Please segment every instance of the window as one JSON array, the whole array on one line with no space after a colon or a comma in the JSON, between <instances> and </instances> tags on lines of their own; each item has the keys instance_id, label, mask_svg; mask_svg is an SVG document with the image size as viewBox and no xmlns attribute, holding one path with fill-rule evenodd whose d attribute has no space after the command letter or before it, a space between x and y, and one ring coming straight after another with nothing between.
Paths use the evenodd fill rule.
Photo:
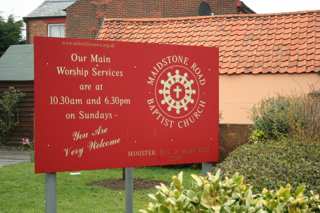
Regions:
<instances>
[{"instance_id":1,"label":"window","mask_svg":"<svg viewBox=\"0 0 320 213\"><path fill-rule=\"evenodd\" d=\"M203 16L208 16L213 15L213 13L211 9L209 4L205 1L202 1L199 6L198 11L198 15Z\"/></svg>"},{"instance_id":2,"label":"window","mask_svg":"<svg viewBox=\"0 0 320 213\"><path fill-rule=\"evenodd\" d=\"M64 24L49 24L48 27L48 37L65 37L65 29Z\"/></svg>"}]
</instances>

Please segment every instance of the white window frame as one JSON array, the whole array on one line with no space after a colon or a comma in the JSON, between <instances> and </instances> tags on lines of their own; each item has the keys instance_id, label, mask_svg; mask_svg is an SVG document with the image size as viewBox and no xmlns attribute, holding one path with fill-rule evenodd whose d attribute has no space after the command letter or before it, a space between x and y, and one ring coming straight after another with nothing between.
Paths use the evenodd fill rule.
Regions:
<instances>
[{"instance_id":1,"label":"white window frame","mask_svg":"<svg viewBox=\"0 0 320 213\"><path fill-rule=\"evenodd\" d=\"M65 36L65 24L61 23L57 24L48 24L48 25L47 29L48 27L47 31L49 31L47 33L48 37L52 37L50 34L50 29L55 26L63 26L64 30L64 35L60 38L64 38Z\"/></svg>"}]
</instances>

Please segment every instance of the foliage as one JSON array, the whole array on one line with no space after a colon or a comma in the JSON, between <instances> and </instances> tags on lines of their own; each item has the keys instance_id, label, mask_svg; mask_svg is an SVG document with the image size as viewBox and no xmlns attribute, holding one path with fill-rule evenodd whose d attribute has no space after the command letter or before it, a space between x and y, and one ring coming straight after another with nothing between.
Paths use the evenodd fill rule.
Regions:
<instances>
[{"instance_id":1,"label":"foliage","mask_svg":"<svg viewBox=\"0 0 320 213\"><path fill-rule=\"evenodd\" d=\"M33 151L33 146L34 148L32 141L28 138L22 138L21 140L21 144L24 149L32 149Z\"/></svg>"},{"instance_id":2,"label":"foliage","mask_svg":"<svg viewBox=\"0 0 320 213\"><path fill-rule=\"evenodd\" d=\"M266 99L261 101L258 105L254 106L252 114L253 126L253 130L250 137L250 142L259 142L269 140L275 140L288 137L293 138L300 139L304 141L320 141L320 99L314 96L308 95L302 95L304 96L289 97L279 96Z\"/></svg>"},{"instance_id":3,"label":"foliage","mask_svg":"<svg viewBox=\"0 0 320 213\"><path fill-rule=\"evenodd\" d=\"M15 128L19 122L18 115L18 105L21 100L21 99L26 95L13 87L10 87L8 90L4 91L1 97L0 98L0 143L6 143L6 140L9 135Z\"/></svg>"},{"instance_id":4,"label":"foliage","mask_svg":"<svg viewBox=\"0 0 320 213\"><path fill-rule=\"evenodd\" d=\"M259 129L254 129L251 133L249 137L249 141L252 142L256 143L257 142L261 142L266 141L267 137L265 132Z\"/></svg>"},{"instance_id":5,"label":"foliage","mask_svg":"<svg viewBox=\"0 0 320 213\"><path fill-rule=\"evenodd\" d=\"M10 15L7 20L4 20L0 15L0 57L10 45L18 44L21 42L22 36L21 29L23 25L23 23L20 19L20 21L15 21L13 15Z\"/></svg>"},{"instance_id":6,"label":"foliage","mask_svg":"<svg viewBox=\"0 0 320 213\"><path fill-rule=\"evenodd\" d=\"M311 194L309 197L304 194L305 188L301 185L294 191L290 185L283 187L275 191L264 189L261 193L253 194L252 187L248 184L244 183L244 177L235 173L231 178L222 178L219 171L215 175L209 174L204 177L202 176L192 175L193 183L190 189L184 187L183 182L183 177L182 173L173 177L169 187L162 185L157 187L157 193L148 195L152 200L146 209L139 211L142 213L189 213L222 212L220 213L229 212L277 212L281 213L308 212L320 211L320 202L319 195Z\"/></svg>"},{"instance_id":7,"label":"foliage","mask_svg":"<svg viewBox=\"0 0 320 213\"><path fill-rule=\"evenodd\" d=\"M22 150L27 150L31 151L30 154L30 158L31 162L34 162L34 145L33 141L26 137L24 138L22 138L21 141Z\"/></svg>"},{"instance_id":8,"label":"foliage","mask_svg":"<svg viewBox=\"0 0 320 213\"><path fill-rule=\"evenodd\" d=\"M261 134L265 135L265 139L275 139L280 138L287 135L289 131L288 113L289 109L290 102L289 98L278 96L279 97L274 97L263 100L257 105L253 107L252 117L254 124L254 130L258 130Z\"/></svg>"},{"instance_id":9,"label":"foliage","mask_svg":"<svg viewBox=\"0 0 320 213\"><path fill-rule=\"evenodd\" d=\"M320 142L320 102L319 93L314 92L309 95L299 97L294 99L293 104L292 102L291 107L290 114L296 114L298 118L297 120L290 120L290 125L291 129L290 136L299 140L306 142L310 142L314 141L316 142Z\"/></svg>"},{"instance_id":10,"label":"foliage","mask_svg":"<svg viewBox=\"0 0 320 213\"><path fill-rule=\"evenodd\" d=\"M227 175L231 175L237 172L244 175L247 181L254 186L254 191L260 191L264 188L275 189L288 183L295 187L301 184L304 184L308 190L312 190L320 194L320 144L318 143L301 143L287 139L280 141L270 141L262 143L246 144L239 147L228 156L222 163L218 164L216 168L222 170Z\"/></svg>"}]
</instances>

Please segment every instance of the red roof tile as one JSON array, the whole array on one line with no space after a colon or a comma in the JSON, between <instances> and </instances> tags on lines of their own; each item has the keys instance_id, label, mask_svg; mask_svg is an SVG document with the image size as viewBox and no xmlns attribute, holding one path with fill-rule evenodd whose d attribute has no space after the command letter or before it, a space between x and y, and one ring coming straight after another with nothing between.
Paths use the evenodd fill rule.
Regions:
<instances>
[{"instance_id":1,"label":"red roof tile","mask_svg":"<svg viewBox=\"0 0 320 213\"><path fill-rule=\"evenodd\" d=\"M320 72L320 11L310 11L308 12L302 12L275 14L256 14L228 15L204 17L167 18L155 19L106 19L98 34L98 39L138 42L144 42L170 44L204 46L215 46L220 48L220 74L235 74L250 73L254 74L267 73L301 73Z\"/></svg>"}]
</instances>

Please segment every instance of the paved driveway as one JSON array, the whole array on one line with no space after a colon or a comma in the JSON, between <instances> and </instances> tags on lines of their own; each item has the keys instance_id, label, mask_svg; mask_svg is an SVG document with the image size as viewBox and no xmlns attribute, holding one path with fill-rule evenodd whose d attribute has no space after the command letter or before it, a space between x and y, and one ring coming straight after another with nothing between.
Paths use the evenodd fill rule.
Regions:
<instances>
[{"instance_id":1,"label":"paved driveway","mask_svg":"<svg viewBox=\"0 0 320 213\"><path fill-rule=\"evenodd\" d=\"M0 167L5 166L3 165L7 165L14 164L24 162L29 162L30 160L30 153L28 152L17 151L5 150L0 150Z\"/></svg>"}]
</instances>

